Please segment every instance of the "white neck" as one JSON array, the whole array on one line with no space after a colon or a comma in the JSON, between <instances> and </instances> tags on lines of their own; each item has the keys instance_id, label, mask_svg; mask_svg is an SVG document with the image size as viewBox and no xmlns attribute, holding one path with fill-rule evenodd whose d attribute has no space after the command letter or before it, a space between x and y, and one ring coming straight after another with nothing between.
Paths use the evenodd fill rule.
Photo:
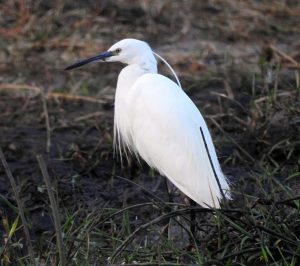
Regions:
<instances>
[{"instance_id":1,"label":"white neck","mask_svg":"<svg viewBox=\"0 0 300 266\"><path fill-rule=\"evenodd\" d=\"M143 62L139 64L131 64L122 69L122 70L119 75L118 80L117 86L117 90L124 90L125 93L127 89L128 90L129 90L138 78L147 73L157 73L157 65L156 61L153 62L151 61L146 62Z\"/></svg>"},{"instance_id":2,"label":"white neck","mask_svg":"<svg viewBox=\"0 0 300 266\"><path fill-rule=\"evenodd\" d=\"M149 63L131 64L122 69L119 75L118 80L115 98L115 104L114 127L114 147L115 151L118 150L121 154L123 149L125 151L124 146L130 147L132 142L129 132L128 123L128 119L127 114L130 108L130 101L127 100L133 87L138 78L148 73L157 73L157 64L155 58L153 62L153 60L145 61ZM126 145L123 144L126 143Z\"/></svg>"}]
</instances>

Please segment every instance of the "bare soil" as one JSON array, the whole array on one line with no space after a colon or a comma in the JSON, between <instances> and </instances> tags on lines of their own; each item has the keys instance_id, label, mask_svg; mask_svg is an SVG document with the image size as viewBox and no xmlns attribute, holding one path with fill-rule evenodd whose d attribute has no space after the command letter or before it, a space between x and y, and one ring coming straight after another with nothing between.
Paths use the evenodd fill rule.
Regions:
<instances>
[{"instance_id":1,"label":"bare soil","mask_svg":"<svg viewBox=\"0 0 300 266\"><path fill-rule=\"evenodd\" d=\"M102 212L104 208L117 209L152 200L154 195L164 201L169 202L169 195L163 178L143 164L139 165L134 158L121 166L120 160L114 157L112 146L113 103L117 76L122 64L94 64L72 72L64 72L63 68L78 59L103 51L118 40L129 37L145 40L174 67L187 93L197 105L205 117L213 136L223 170L232 183L234 204L238 207L254 204L258 198L266 200L285 200L287 194L274 186L275 179L287 186L293 195L299 195L300 149L300 111L298 75L296 63L300 61L300 1L232 1L102 1L98 3L90 1L1 1L0 32L0 145L15 179L28 216L33 241L49 247L48 241L54 232L48 196L36 157L40 153L45 159L64 221L73 213L79 212L78 221L89 213ZM17 205L4 169L0 165L0 204L2 216L13 220L17 212L7 204ZM132 226L137 226L157 215L153 208L145 206L136 209L131 221ZM173 191L173 201L184 204L183 196ZM160 63L160 72L169 75L168 70ZM0 233L5 236L5 229L0 227ZM258 190L258 183L264 188ZM266 73L272 73L272 79ZM293 233L299 235L299 229Z\"/></svg>"}]
</instances>

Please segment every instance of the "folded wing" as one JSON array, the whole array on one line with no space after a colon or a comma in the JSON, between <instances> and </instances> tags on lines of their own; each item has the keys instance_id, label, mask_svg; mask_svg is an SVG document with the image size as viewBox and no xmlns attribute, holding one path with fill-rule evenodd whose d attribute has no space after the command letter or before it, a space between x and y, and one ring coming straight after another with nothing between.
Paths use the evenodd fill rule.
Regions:
<instances>
[{"instance_id":1,"label":"folded wing","mask_svg":"<svg viewBox=\"0 0 300 266\"><path fill-rule=\"evenodd\" d=\"M225 194L229 190L227 182L220 168L213 143L204 119L195 105L179 86L169 79L159 74L146 74L138 79L131 90L128 96L129 102L130 132L133 147L148 164L164 175L189 197L201 205L207 205L218 208L220 199L222 195L217 182L216 175Z\"/></svg>"}]
</instances>

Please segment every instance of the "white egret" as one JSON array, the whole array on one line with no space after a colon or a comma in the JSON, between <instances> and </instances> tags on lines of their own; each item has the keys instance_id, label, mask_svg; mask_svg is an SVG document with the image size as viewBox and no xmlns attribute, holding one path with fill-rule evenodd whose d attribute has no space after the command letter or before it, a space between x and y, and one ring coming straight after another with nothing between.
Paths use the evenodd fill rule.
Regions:
<instances>
[{"instance_id":1,"label":"white egret","mask_svg":"<svg viewBox=\"0 0 300 266\"><path fill-rule=\"evenodd\" d=\"M226 178L222 173L210 133L204 120L196 106L185 93L180 86L168 78L157 73L157 63L154 53L146 42L134 39L125 39L118 42L106 51L90 58L82 60L67 67L66 70L74 69L93 61L99 60L109 62L121 62L127 65L123 68L118 77L115 99L114 130L114 147L121 153L127 150L143 158L147 163L169 179L173 184L189 197L202 206L208 205L216 208L220 207L219 200L224 197L229 198L229 187Z\"/></svg>"}]
</instances>

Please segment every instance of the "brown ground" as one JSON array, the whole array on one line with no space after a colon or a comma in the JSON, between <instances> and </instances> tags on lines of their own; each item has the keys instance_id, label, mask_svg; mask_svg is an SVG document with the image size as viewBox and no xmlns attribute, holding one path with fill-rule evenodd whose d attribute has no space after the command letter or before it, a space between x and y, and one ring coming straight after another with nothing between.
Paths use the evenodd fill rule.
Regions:
<instances>
[{"instance_id":1,"label":"brown ground","mask_svg":"<svg viewBox=\"0 0 300 266\"><path fill-rule=\"evenodd\" d=\"M120 208L147 201L153 196L127 181L111 175L116 174L139 184L163 200L168 202L168 195L163 181L145 165L139 166L134 160L122 168L119 161L113 158L112 143L113 102L117 76L122 66L118 64L94 64L75 71L65 72L64 67L80 58L95 54L106 49L116 41L128 37L145 40L174 67L186 91L203 113L212 132L223 169L232 181L235 199L240 199L243 193L258 197L267 198L271 195L278 199L287 196L274 188L270 176L288 186L296 196L299 192L300 150L300 109L296 62L300 62L300 1L263 1L220 1L216 0L196 1L101 1L100 5L92 1L1 1L0 30L0 145L16 181L30 221L32 238L37 240L52 234L53 226L49 213L48 196L36 158L36 154L43 154L64 215L85 209L86 213L107 208ZM0 167L0 194L12 204L16 203L4 169ZM144 207L136 210L136 217L153 217L157 214L151 208ZM0 198L2 214L12 220L16 213ZM269 82L265 73L272 69L273 77ZM167 69L160 63L160 71L169 76ZM257 189L257 175L261 178L259 182L263 189ZM245 201L236 200L237 206ZM51 144L47 153L47 144L50 140ZM182 202L181 198L177 196L176 201ZM50 127L47 131L48 118Z\"/></svg>"}]
</instances>

